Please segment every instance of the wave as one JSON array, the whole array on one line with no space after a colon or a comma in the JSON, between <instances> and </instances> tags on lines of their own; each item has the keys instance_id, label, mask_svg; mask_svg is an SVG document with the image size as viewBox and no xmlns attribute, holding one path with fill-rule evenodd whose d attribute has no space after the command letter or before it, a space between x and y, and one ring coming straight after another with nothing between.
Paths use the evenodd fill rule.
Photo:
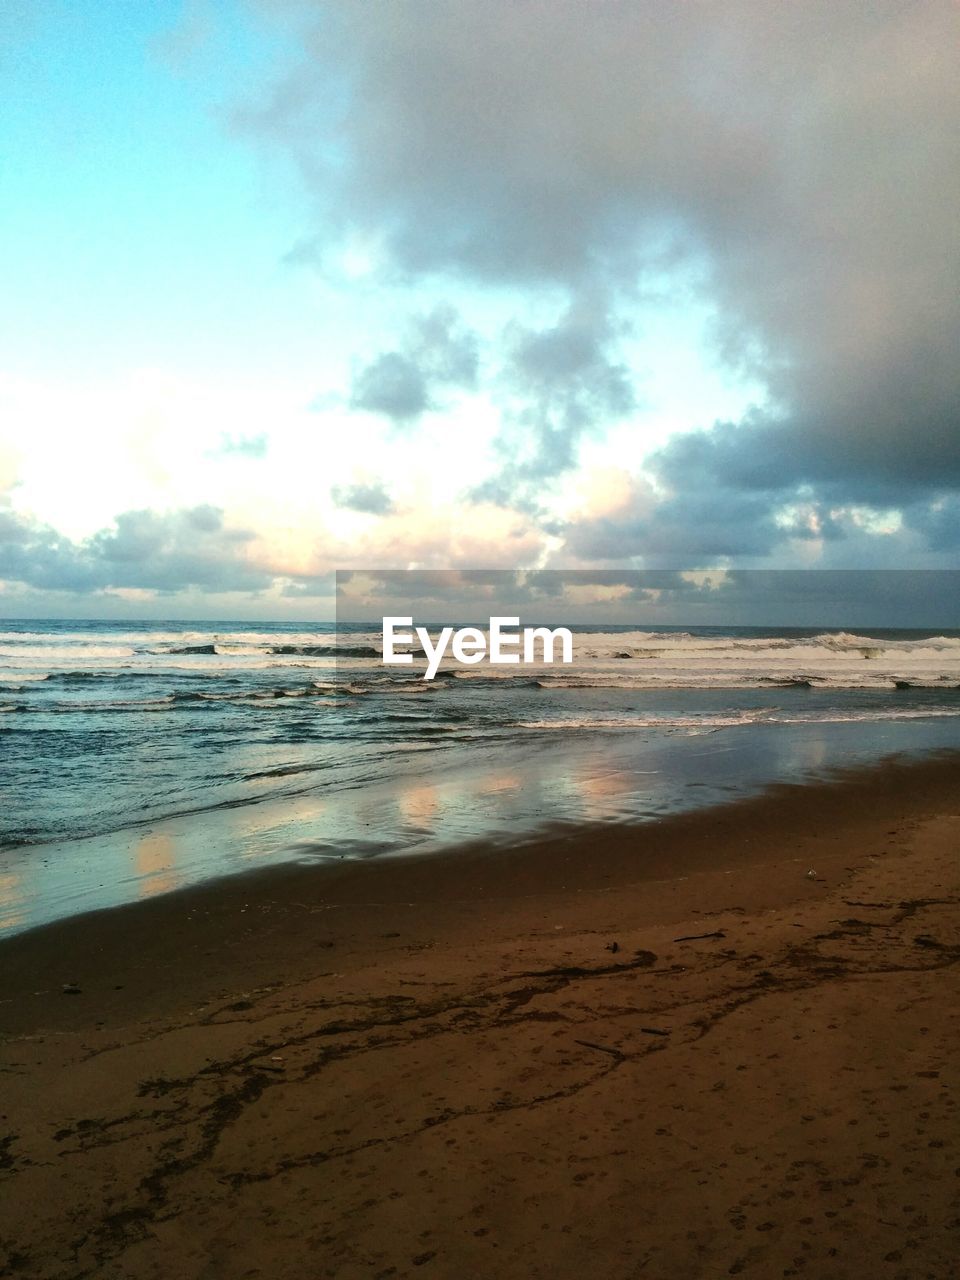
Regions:
<instances>
[{"instance_id":1,"label":"wave","mask_svg":"<svg viewBox=\"0 0 960 1280\"><path fill-rule=\"evenodd\" d=\"M555 730L566 731L587 729L684 728L721 728L752 724L768 718L774 709L757 709L753 711L728 715L680 716L609 716L601 717L589 716L518 722L515 727L528 730Z\"/></svg>"},{"instance_id":2,"label":"wave","mask_svg":"<svg viewBox=\"0 0 960 1280\"><path fill-rule=\"evenodd\" d=\"M500 681L517 688L536 680L544 689L615 687L626 689L804 687L847 689L940 687L960 683L960 635L890 632L863 634L853 631L792 632L731 630L590 631L574 628L574 665L539 665L535 668L483 667L464 669L448 659L431 684L436 687L451 680ZM382 668L379 632L298 631L263 628L243 630L160 627L152 630L93 628L89 631L0 631L0 687L43 679L87 681L119 674L160 679L260 675L283 682L282 670L336 666L342 675L354 678L356 694L373 673L385 675L377 690L394 692L395 679ZM425 691L418 662L414 681Z\"/></svg>"},{"instance_id":3,"label":"wave","mask_svg":"<svg viewBox=\"0 0 960 1280\"><path fill-rule=\"evenodd\" d=\"M321 685L311 685L306 687L287 688L283 687L222 692L184 691L170 695L170 700L176 704L215 703L226 703L247 705L308 698L313 699L330 699L336 691L333 686Z\"/></svg>"},{"instance_id":4,"label":"wave","mask_svg":"<svg viewBox=\"0 0 960 1280\"><path fill-rule=\"evenodd\" d=\"M68 671L50 673L42 678L47 681L54 682L77 682L120 678L121 673L112 671L70 670Z\"/></svg>"},{"instance_id":5,"label":"wave","mask_svg":"<svg viewBox=\"0 0 960 1280\"><path fill-rule=\"evenodd\" d=\"M213 704L227 704L237 706L258 706L293 700L312 699L318 702L333 702L338 691L335 686L318 682L305 687L273 687L265 689L235 689L213 692L201 690L179 690L157 697L104 700L86 699L68 702L48 701L29 703L3 704L3 710L41 714L85 714L107 712L145 712Z\"/></svg>"},{"instance_id":6,"label":"wave","mask_svg":"<svg viewBox=\"0 0 960 1280\"><path fill-rule=\"evenodd\" d=\"M27 659L34 661L41 658L45 661L74 660L79 657L88 660L98 658L111 659L121 657L127 658L135 656L136 651L132 646L116 644L95 644L68 646L58 644L39 646L15 646L7 645L0 648L0 665L7 665L10 660Z\"/></svg>"},{"instance_id":7,"label":"wave","mask_svg":"<svg viewBox=\"0 0 960 1280\"><path fill-rule=\"evenodd\" d=\"M294 655L328 657L368 657L381 658L381 651L372 645L345 645L335 644L311 645L285 644L272 647L269 652L276 655Z\"/></svg>"},{"instance_id":8,"label":"wave","mask_svg":"<svg viewBox=\"0 0 960 1280\"><path fill-rule=\"evenodd\" d=\"M444 677L467 681L485 681L510 682L513 687L536 687L539 683L538 679L530 675L518 675L513 672L501 672L494 668L486 670L438 670L436 678Z\"/></svg>"},{"instance_id":9,"label":"wave","mask_svg":"<svg viewBox=\"0 0 960 1280\"><path fill-rule=\"evenodd\" d=\"M287 656L337 658L381 658L381 650L372 644L304 643L291 643L273 644L214 641L205 643L166 647L152 647L139 649L140 654L156 657L175 656L238 656L242 657L275 656Z\"/></svg>"},{"instance_id":10,"label":"wave","mask_svg":"<svg viewBox=\"0 0 960 1280\"><path fill-rule=\"evenodd\" d=\"M537 678L533 683L544 690L573 690L596 689L649 691L688 690L743 690L772 688L795 689L813 688L838 691L911 689L918 690L930 689L942 691L960 689L960 684L953 683L960 674L946 675L930 673L909 680L881 671L867 675L842 672L827 674L806 673L799 675L699 670L685 671L670 669L660 673L640 676L597 673L566 676L561 675Z\"/></svg>"},{"instance_id":11,"label":"wave","mask_svg":"<svg viewBox=\"0 0 960 1280\"><path fill-rule=\"evenodd\" d=\"M371 694L387 696L424 696L435 694L441 686L433 682L419 681L385 681L380 683L363 686L347 685L345 691L357 694Z\"/></svg>"},{"instance_id":12,"label":"wave","mask_svg":"<svg viewBox=\"0 0 960 1280\"><path fill-rule=\"evenodd\" d=\"M243 774L243 781L255 781L265 779L293 776L303 773L319 772L320 766L315 763L307 763L276 766L274 768Z\"/></svg>"},{"instance_id":13,"label":"wave","mask_svg":"<svg viewBox=\"0 0 960 1280\"><path fill-rule=\"evenodd\" d=\"M198 671L191 668L179 668L172 671L160 670L151 667L143 670L114 669L58 671L23 677L37 683L42 682L50 685L78 683L85 686L94 682L108 682L112 685L128 684L137 685L146 681L164 683L175 680L180 681L213 682L232 685L241 683L241 677L217 672Z\"/></svg>"},{"instance_id":14,"label":"wave","mask_svg":"<svg viewBox=\"0 0 960 1280\"><path fill-rule=\"evenodd\" d=\"M679 728L688 729L719 729L758 724L816 724L869 723L904 720L960 718L960 707L905 709L865 709L846 712L828 710L800 715L784 715L776 708L759 708L728 715L678 716L589 716L516 722L515 727L520 729L565 731L586 730L659 729Z\"/></svg>"}]
</instances>

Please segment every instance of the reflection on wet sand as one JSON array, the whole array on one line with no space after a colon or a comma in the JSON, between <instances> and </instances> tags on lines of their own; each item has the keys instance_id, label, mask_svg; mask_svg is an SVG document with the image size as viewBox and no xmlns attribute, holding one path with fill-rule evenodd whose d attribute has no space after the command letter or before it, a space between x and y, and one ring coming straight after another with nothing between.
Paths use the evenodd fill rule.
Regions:
<instances>
[{"instance_id":1,"label":"reflection on wet sand","mask_svg":"<svg viewBox=\"0 0 960 1280\"><path fill-rule=\"evenodd\" d=\"M421 826L428 825L436 816L440 803L437 787L432 784L422 782L405 790L399 798L397 806L401 817L409 823Z\"/></svg>"},{"instance_id":2,"label":"reflection on wet sand","mask_svg":"<svg viewBox=\"0 0 960 1280\"><path fill-rule=\"evenodd\" d=\"M176 867L176 845L170 833L149 832L138 840L134 854L135 869L138 877L138 889L140 897L149 897L175 889L180 882Z\"/></svg>"},{"instance_id":3,"label":"reflection on wet sand","mask_svg":"<svg viewBox=\"0 0 960 1280\"><path fill-rule=\"evenodd\" d=\"M640 774L623 770L619 770L597 775L585 773L571 775L571 789L579 793L581 807L579 816L582 820L597 821L623 816L630 808L623 803L629 796L636 800L638 790L642 786Z\"/></svg>"},{"instance_id":4,"label":"reflection on wet sand","mask_svg":"<svg viewBox=\"0 0 960 1280\"><path fill-rule=\"evenodd\" d=\"M315 796L301 796L280 804L237 806L228 811L224 823L225 842L230 842L234 859L265 861L279 850L292 847L291 837L299 836L304 828L320 823L328 808L327 801Z\"/></svg>"},{"instance_id":5,"label":"reflection on wet sand","mask_svg":"<svg viewBox=\"0 0 960 1280\"><path fill-rule=\"evenodd\" d=\"M476 840L506 829L525 828L558 811L569 821L619 819L636 809L640 794L650 789L636 770L603 768L594 757L549 755L524 760L517 768L506 773L500 765L491 770L474 769L429 783L397 780L377 797L370 793L365 804L351 815L332 805L327 839L334 840L337 821L365 825L386 841L399 833L445 844L460 840Z\"/></svg>"},{"instance_id":6,"label":"reflection on wet sand","mask_svg":"<svg viewBox=\"0 0 960 1280\"><path fill-rule=\"evenodd\" d=\"M515 791L521 788L523 784L519 775L515 772L506 774L502 773L485 777L480 788L484 794L496 794L507 791Z\"/></svg>"},{"instance_id":7,"label":"reflection on wet sand","mask_svg":"<svg viewBox=\"0 0 960 1280\"><path fill-rule=\"evenodd\" d=\"M496 772L474 769L460 773L451 773L435 783L406 785L400 780L392 786L400 789L393 802L392 809L399 819L399 828L406 836L415 835L420 842L447 844L480 838L491 830L522 815L518 803L523 792L523 810L529 820L531 801L536 808L539 789L535 775L524 780L518 772L506 772L498 765ZM381 810L373 827L382 837L390 833L393 817Z\"/></svg>"},{"instance_id":8,"label":"reflection on wet sand","mask_svg":"<svg viewBox=\"0 0 960 1280\"><path fill-rule=\"evenodd\" d=\"M0 932L15 928L24 923L22 884L22 877L14 873L0 874Z\"/></svg>"},{"instance_id":9,"label":"reflection on wet sand","mask_svg":"<svg viewBox=\"0 0 960 1280\"><path fill-rule=\"evenodd\" d=\"M252 867L299 861L328 862L450 850L480 842L504 848L553 823L643 821L753 793L773 783L816 777L833 766L866 763L888 753L954 745L952 722L903 722L895 726L863 724L748 726L708 737L623 734L598 735L450 752L443 761L403 758L391 777L180 816L153 824L147 835L130 829L85 839L6 849L0 867L0 932L8 933L74 912L110 906Z\"/></svg>"}]
</instances>

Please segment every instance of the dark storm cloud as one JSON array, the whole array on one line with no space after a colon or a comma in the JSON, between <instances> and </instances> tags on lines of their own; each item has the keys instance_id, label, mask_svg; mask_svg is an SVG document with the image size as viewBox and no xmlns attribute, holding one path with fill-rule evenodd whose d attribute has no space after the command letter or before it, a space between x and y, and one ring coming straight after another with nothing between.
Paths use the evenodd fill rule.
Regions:
<instances>
[{"instance_id":1,"label":"dark storm cloud","mask_svg":"<svg viewBox=\"0 0 960 1280\"><path fill-rule=\"evenodd\" d=\"M198 586L209 591L257 591L270 585L272 577L251 567L245 560L244 549L254 536L251 532L225 527L222 511L208 505L166 514L143 510L126 512L117 516L112 528L99 531L87 540L76 542L39 523L7 514L0 525L0 577L38 589L84 591L129 587L171 592Z\"/></svg>"},{"instance_id":2,"label":"dark storm cloud","mask_svg":"<svg viewBox=\"0 0 960 1280\"><path fill-rule=\"evenodd\" d=\"M776 524L765 497L694 490L684 495L640 504L640 509L574 523L567 527L565 549L580 560L608 561L640 556L648 563L666 557L679 563L704 564L724 557L765 556L786 540L788 532Z\"/></svg>"},{"instance_id":3,"label":"dark storm cloud","mask_svg":"<svg viewBox=\"0 0 960 1280\"><path fill-rule=\"evenodd\" d=\"M334 486L331 490L331 497L337 506L364 514L385 515L393 511L394 505L382 482L368 484L356 484L348 486Z\"/></svg>"},{"instance_id":4,"label":"dark storm cloud","mask_svg":"<svg viewBox=\"0 0 960 1280\"><path fill-rule=\"evenodd\" d=\"M761 0L676 4L653 0L597 5L581 0L488 0L483 5L423 0L413 21L406 0L273 3L270 10L295 10L303 24L306 62L259 111L258 127L296 151L318 202L319 241L350 228L382 243L390 269L412 279L443 274L485 284L595 292L611 311L672 269L695 269L719 317L714 336L726 362L763 381L771 409L738 429L725 424L665 450L659 464L676 489L743 493L772 513L801 485L866 502L872 490L891 490L904 502L933 501L960 488L960 250L960 8L946 0L906 5L897 0L819 0L787 5ZM577 426L534 414L513 424L533 452L560 469L572 463ZM930 524L930 537L941 538L947 518Z\"/></svg>"},{"instance_id":5,"label":"dark storm cloud","mask_svg":"<svg viewBox=\"0 0 960 1280\"><path fill-rule=\"evenodd\" d=\"M955 552L960 551L960 499L954 496L934 503L908 508L904 515L908 527L916 530L924 536L929 546L934 550Z\"/></svg>"},{"instance_id":6,"label":"dark storm cloud","mask_svg":"<svg viewBox=\"0 0 960 1280\"><path fill-rule=\"evenodd\" d=\"M720 556L756 562L775 555L781 561L798 552L797 544L820 542L819 562L825 566L937 565L955 563L960 546L960 503L945 480L927 490L906 478L899 486L891 477L825 478L820 484L785 481L781 460L767 446L762 428L754 420L746 425L678 437L649 461L660 488L655 497L649 486L637 485L628 506L604 516L577 520L564 527L567 551L580 559L643 557L645 563L715 563Z\"/></svg>"},{"instance_id":7,"label":"dark storm cloud","mask_svg":"<svg viewBox=\"0 0 960 1280\"><path fill-rule=\"evenodd\" d=\"M859 506L844 499L833 482L825 497L810 487L791 494L730 488L710 483L694 473L681 491L661 497L640 486L622 509L600 516L575 520L561 527L565 552L581 562L640 560L646 565L715 565L719 563L809 565L846 570L914 566L930 570L955 564L960 546L960 502L926 498L895 505L888 488L876 492L877 506ZM806 548L816 550L813 562Z\"/></svg>"},{"instance_id":8,"label":"dark storm cloud","mask_svg":"<svg viewBox=\"0 0 960 1280\"><path fill-rule=\"evenodd\" d=\"M399 349L381 353L354 375L350 401L351 407L381 414L400 426L418 418L429 409L436 408L436 394L443 389L455 387L469 389L475 386L478 366L478 344L476 336L464 327L452 307L440 305L428 313L414 318L410 324Z\"/></svg>"},{"instance_id":9,"label":"dark storm cloud","mask_svg":"<svg viewBox=\"0 0 960 1280\"><path fill-rule=\"evenodd\" d=\"M954 569L934 570L881 569L847 570L732 570L719 584L714 598L719 604L733 608L743 617L769 616L776 624L794 618L796 625L818 625L821 621L830 625L917 626L940 626L954 628L960 624L960 572Z\"/></svg>"}]
</instances>

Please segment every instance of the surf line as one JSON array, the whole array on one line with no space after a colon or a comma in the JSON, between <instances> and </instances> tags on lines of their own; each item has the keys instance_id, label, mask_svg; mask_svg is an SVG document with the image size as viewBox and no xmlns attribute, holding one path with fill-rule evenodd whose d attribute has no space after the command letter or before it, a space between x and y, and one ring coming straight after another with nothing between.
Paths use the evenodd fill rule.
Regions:
<instances>
[{"instance_id":1,"label":"surf line","mask_svg":"<svg viewBox=\"0 0 960 1280\"><path fill-rule=\"evenodd\" d=\"M491 616L487 631L471 626L455 629L450 626L442 627L435 642L426 627L413 625L413 617L390 616L382 618L383 662L390 665L411 665L415 659L412 652L398 651L397 645L412 645L416 637L428 662L422 679L433 680L443 658L449 649L454 660L465 665L474 665L486 659L493 665L518 665L522 662L553 664L558 644L561 664L573 663L573 636L568 628L525 627L520 631L520 617ZM541 653L537 657L538 642Z\"/></svg>"}]
</instances>

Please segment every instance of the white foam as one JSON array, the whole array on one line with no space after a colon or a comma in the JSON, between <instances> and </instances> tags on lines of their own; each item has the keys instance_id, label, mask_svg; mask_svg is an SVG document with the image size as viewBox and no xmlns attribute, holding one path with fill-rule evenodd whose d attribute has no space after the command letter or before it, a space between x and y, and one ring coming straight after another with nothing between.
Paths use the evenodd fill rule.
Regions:
<instances>
[{"instance_id":1,"label":"white foam","mask_svg":"<svg viewBox=\"0 0 960 1280\"><path fill-rule=\"evenodd\" d=\"M713 730L763 723L772 724L821 724L876 722L933 718L960 718L960 707L952 708L859 710L846 713L831 711L791 716L779 714L775 709L755 709L734 715L674 716L590 716L518 722L517 727L529 730L598 730L675 728Z\"/></svg>"},{"instance_id":2,"label":"white foam","mask_svg":"<svg viewBox=\"0 0 960 1280\"><path fill-rule=\"evenodd\" d=\"M960 685L960 637L882 638L848 632L827 633L811 636L698 636L682 631L660 633L638 629L625 632L574 632L574 665L529 664L507 669L485 665L467 670L448 660L440 668L462 680L504 680L539 678L544 689L606 688L635 689L742 689L808 681L817 688L856 689L890 689L898 680L920 688ZM279 646L351 649L380 648L380 632L342 633L307 631L170 631L159 627L154 631L0 632L0 681L20 682L68 672L165 674L190 673L208 676L284 668L340 672L355 679L384 669L375 655L276 653ZM177 650L214 645L216 653L184 653Z\"/></svg>"}]
</instances>

